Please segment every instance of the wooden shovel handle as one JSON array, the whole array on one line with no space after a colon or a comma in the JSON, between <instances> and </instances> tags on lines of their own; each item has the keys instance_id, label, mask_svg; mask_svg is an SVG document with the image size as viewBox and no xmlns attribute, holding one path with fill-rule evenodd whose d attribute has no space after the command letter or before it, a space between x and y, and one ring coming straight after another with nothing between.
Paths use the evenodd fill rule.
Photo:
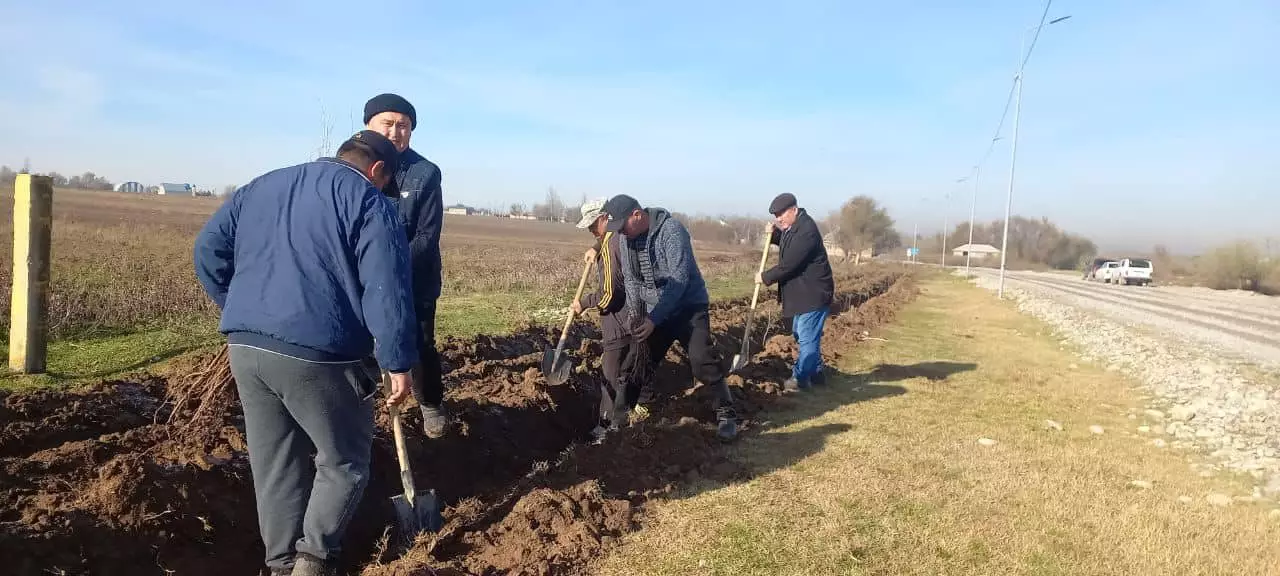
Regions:
<instances>
[{"instance_id":1,"label":"wooden shovel handle","mask_svg":"<svg viewBox=\"0 0 1280 576\"><path fill-rule=\"evenodd\" d=\"M764 272L769 252L769 248L771 244L771 234L765 236L762 254L760 261L758 275ZM753 311L756 307L761 286L761 282L755 282L754 292L751 304L751 308Z\"/></svg>"},{"instance_id":2,"label":"wooden shovel handle","mask_svg":"<svg viewBox=\"0 0 1280 576\"><path fill-rule=\"evenodd\" d=\"M395 405L390 405L389 410L392 422L392 426L397 458L402 479L405 497L408 502L412 503L416 494L413 484L407 449L403 434L399 407ZM383 371L382 375L385 388L388 396L391 392L392 386L389 372Z\"/></svg>"},{"instance_id":3,"label":"wooden shovel handle","mask_svg":"<svg viewBox=\"0 0 1280 576\"><path fill-rule=\"evenodd\" d=\"M594 264L594 260L586 262L575 294L574 301L579 301L584 290L587 279ZM567 334L574 318L574 314L571 309L565 321L557 347L557 351L561 350L567 338Z\"/></svg>"}]
</instances>

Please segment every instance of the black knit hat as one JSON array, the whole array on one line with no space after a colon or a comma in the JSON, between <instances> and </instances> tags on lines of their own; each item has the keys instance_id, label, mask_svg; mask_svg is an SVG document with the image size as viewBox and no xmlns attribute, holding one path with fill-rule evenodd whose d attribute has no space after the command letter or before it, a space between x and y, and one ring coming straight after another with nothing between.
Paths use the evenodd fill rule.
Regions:
<instances>
[{"instance_id":1,"label":"black knit hat","mask_svg":"<svg viewBox=\"0 0 1280 576\"><path fill-rule=\"evenodd\" d=\"M783 193L774 198L769 207L769 213L775 216L792 207L797 205L797 199L792 193Z\"/></svg>"},{"instance_id":2,"label":"black knit hat","mask_svg":"<svg viewBox=\"0 0 1280 576\"><path fill-rule=\"evenodd\" d=\"M364 108L364 123L367 125L371 118L383 112L396 112L408 116L411 122L411 129L416 129L416 111L410 102L397 94L385 93L376 96L368 100Z\"/></svg>"}]
</instances>

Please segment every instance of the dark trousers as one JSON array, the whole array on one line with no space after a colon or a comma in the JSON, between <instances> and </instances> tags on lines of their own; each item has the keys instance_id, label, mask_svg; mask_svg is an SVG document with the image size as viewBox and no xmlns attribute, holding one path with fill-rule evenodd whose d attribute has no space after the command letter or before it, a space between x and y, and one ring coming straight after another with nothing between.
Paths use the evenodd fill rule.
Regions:
<instances>
[{"instance_id":1,"label":"dark trousers","mask_svg":"<svg viewBox=\"0 0 1280 576\"><path fill-rule=\"evenodd\" d=\"M443 402L443 388L441 366L435 340L435 328L436 306L434 302L426 306L419 314L419 319L421 336L419 342L419 364L414 367L412 392L414 397L420 404L438 406Z\"/></svg>"},{"instance_id":2,"label":"dark trousers","mask_svg":"<svg viewBox=\"0 0 1280 576\"><path fill-rule=\"evenodd\" d=\"M630 407L628 403L628 390L639 386L638 378L645 368L636 364L643 362L642 355L644 345L628 337L623 339L608 340L603 343L602 368L605 379L602 384L599 412L601 419L613 426L621 425L626 422L626 414Z\"/></svg>"},{"instance_id":3,"label":"dark trousers","mask_svg":"<svg viewBox=\"0 0 1280 576\"><path fill-rule=\"evenodd\" d=\"M708 309L705 304L678 313L656 328L646 342L649 377L644 378L634 400L629 400L629 405L653 402L655 395L653 375L674 342L679 341L686 351L694 377L704 384L712 387L717 399L716 408L732 405L733 398L724 380L726 370L721 357L712 344Z\"/></svg>"},{"instance_id":4,"label":"dark trousers","mask_svg":"<svg viewBox=\"0 0 1280 576\"><path fill-rule=\"evenodd\" d=\"M284 570L292 566L297 551L323 559L335 558L340 551L341 539L367 485L374 425L373 405L378 384L359 363L321 363L309 362L256 348L232 345L229 349L230 363L244 413L246 434L260 530L268 567Z\"/></svg>"}]
</instances>

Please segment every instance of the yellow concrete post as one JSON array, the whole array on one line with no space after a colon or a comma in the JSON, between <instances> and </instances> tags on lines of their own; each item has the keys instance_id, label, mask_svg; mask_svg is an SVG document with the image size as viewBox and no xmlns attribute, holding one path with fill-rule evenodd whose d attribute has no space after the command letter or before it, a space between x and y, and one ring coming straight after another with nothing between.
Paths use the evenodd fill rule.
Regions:
<instances>
[{"instance_id":1,"label":"yellow concrete post","mask_svg":"<svg viewBox=\"0 0 1280 576\"><path fill-rule=\"evenodd\" d=\"M50 177L19 174L15 182L13 218L14 237L9 349L9 369L29 374L42 373L46 370L47 343L46 338L47 309L50 272L51 224L53 186Z\"/></svg>"}]
</instances>

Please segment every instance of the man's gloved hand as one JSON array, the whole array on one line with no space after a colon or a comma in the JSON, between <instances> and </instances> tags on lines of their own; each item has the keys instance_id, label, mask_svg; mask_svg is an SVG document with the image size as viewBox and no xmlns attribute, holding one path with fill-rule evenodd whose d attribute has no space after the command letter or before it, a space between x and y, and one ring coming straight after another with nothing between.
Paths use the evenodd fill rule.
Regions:
<instances>
[{"instance_id":1,"label":"man's gloved hand","mask_svg":"<svg viewBox=\"0 0 1280 576\"><path fill-rule=\"evenodd\" d=\"M635 329L634 334L636 341L642 341L647 340L652 335L655 330L655 326L651 319L645 317L640 325Z\"/></svg>"}]
</instances>

